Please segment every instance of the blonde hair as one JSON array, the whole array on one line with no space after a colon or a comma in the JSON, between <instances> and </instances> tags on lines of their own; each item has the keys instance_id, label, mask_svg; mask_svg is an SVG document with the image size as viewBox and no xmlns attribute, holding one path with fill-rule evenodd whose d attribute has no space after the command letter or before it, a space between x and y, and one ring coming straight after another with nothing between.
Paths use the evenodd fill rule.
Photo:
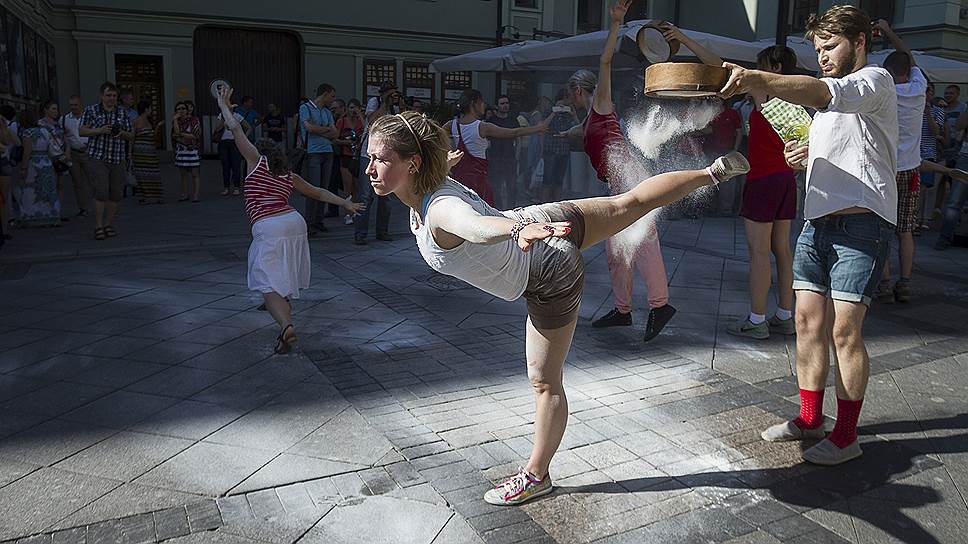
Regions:
<instances>
[{"instance_id":1,"label":"blonde hair","mask_svg":"<svg viewBox=\"0 0 968 544\"><path fill-rule=\"evenodd\" d=\"M849 5L835 5L826 11L823 15L818 17L817 14L810 14L805 26L806 31L805 38L812 41L816 37L824 39L834 36L843 36L852 42L857 40L860 35L865 35L865 50L870 53L872 42L872 26L869 16L859 8Z\"/></svg>"},{"instance_id":2,"label":"blonde hair","mask_svg":"<svg viewBox=\"0 0 968 544\"><path fill-rule=\"evenodd\" d=\"M567 81L567 86L572 93L578 90L579 88L589 95L593 94L598 83L597 76L591 71L584 69L580 69L573 74Z\"/></svg>"},{"instance_id":3,"label":"blonde hair","mask_svg":"<svg viewBox=\"0 0 968 544\"><path fill-rule=\"evenodd\" d=\"M379 136L386 145L404 159L420 155L423 161L416 173L414 190L421 195L433 192L441 186L448 175L447 154L450 148L450 139L442 128L424 115L414 112L405 112L395 115L386 115L379 118L370 129L371 137Z\"/></svg>"}]
</instances>

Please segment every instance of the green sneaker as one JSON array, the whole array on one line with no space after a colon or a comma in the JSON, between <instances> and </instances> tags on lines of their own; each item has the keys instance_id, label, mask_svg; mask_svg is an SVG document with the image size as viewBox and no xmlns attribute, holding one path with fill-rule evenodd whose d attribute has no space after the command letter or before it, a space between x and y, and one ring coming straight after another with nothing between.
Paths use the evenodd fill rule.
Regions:
<instances>
[{"instance_id":1,"label":"green sneaker","mask_svg":"<svg viewBox=\"0 0 968 544\"><path fill-rule=\"evenodd\" d=\"M485 493L484 500L489 504L501 506L508 506L517 505L540 496L550 493L553 489L550 473L541 480L521 467L518 473Z\"/></svg>"},{"instance_id":2,"label":"green sneaker","mask_svg":"<svg viewBox=\"0 0 968 544\"><path fill-rule=\"evenodd\" d=\"M768 339L770 335L769 323L766 320L759 324L753 324L748 317L741 318L735 322L727 325L726 332L732 335L757 339Z\"/></svg>"},{"instance_id":3,"label":"green sneaker","mask_svg":"<svg viewBox=\"0 0 968 544\"><path fill-rule=\"evenodd\" d=\"M783 320L774 315L767 320L768 328L771 333L775 333L783 335L795 335L796 333L794 318Z\"/></svg>"}]
</instances>

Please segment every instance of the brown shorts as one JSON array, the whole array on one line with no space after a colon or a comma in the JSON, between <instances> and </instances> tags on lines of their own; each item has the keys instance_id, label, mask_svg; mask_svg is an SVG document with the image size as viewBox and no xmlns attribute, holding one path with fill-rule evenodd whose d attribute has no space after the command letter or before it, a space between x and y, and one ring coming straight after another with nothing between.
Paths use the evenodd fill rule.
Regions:
<instances>
[{"instance_id":1,"label":"brown shorts","mask_svg":"<svg viewBox=\"0 0 968 544\"><path fill-rule=\"evenodd\" d=\"M919 181L915 183L914 178L919 175L917 169L901 171L896 173L898 204L898 211L896 231L899 233L912 232L919 225L918 217L920 210L920 197L921 189ZM915 185L915 190L911 190L912 183Z\"/></svg>"},{"instance_id":2,"label":"brown shorts","mask_svg":"<svg viewBox=\"0 0 968 544\"><path fill-rule=\"evenodd\" d=\"M583 286L584 263L580 248L584 238L585 225L584 216L575 204L568 202L559 202L519 208L507 213L514 219L531 218L540 222L555 222L570 221L572 230L566 237L546 239L533 245L528 283L523 295L527 302L528 313L533 325L541 329L552 329L561 328L577 318Z\"/></svg>"}]
</instances>

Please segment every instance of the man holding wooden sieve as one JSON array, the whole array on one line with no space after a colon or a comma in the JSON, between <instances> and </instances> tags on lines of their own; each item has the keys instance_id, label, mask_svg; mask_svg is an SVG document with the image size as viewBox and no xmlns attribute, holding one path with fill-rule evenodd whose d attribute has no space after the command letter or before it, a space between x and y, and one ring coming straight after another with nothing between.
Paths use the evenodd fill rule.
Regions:
<instances>
[{"instance_id":1,"label":"man holding wooden sieve","mask_svg":"<svg viewBox=\"0 0 968 544\"><path fill-rule=\"evenodd\" d=\"M792 140L786 145L785 156L791 167L800 168L806 160L807 176L804 215L806 222L795 247L793 287L796 293L797 371L801 402L800 417L768 428L761 435L767 441L779 441L823 438L823 396L829 365L829 343L833 344L836 360L837 423L829 436L802 453L805 461L832 466L861 456L855 430L869 377L869 358L861 332L871 297L881 275L897 220L897 189L895 181L898 133L897 100L892 77L884 68L866 64L871 41L871 21L863 11L851 6L837 5L819 17L811 15L806 25L806 37L814 42L823 78L776 74L723 63L732 72L720 94L725 97L743 93L765 93L789 102L819 109L809 131L809 147Z\"/></svg>"}]
</instances>

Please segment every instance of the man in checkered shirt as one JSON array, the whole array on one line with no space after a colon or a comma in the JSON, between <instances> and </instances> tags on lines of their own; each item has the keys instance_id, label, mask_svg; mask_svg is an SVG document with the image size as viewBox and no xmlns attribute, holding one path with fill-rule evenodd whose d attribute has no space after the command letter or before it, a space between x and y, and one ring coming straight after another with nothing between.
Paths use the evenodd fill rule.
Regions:
<instances>
[{"instance_id":1,"label":"man in checkered shirt","mask_svg":"<svg viewBox=\"0 0 968 544\"><path fill-rule=\"evenodd\" d=\"M89 137L87 152L89 159L87 166L88 176L94 189L96 230L95 239L102 240L116 235L112 222L123 194L126 173L127 151L127 141L133 141L134 135L129 117L123 108L118 107L118 89L112 82L104 82L100 88L100 102L85 109L79 128L79 135Z\"/></svg>"}]
</instances>

